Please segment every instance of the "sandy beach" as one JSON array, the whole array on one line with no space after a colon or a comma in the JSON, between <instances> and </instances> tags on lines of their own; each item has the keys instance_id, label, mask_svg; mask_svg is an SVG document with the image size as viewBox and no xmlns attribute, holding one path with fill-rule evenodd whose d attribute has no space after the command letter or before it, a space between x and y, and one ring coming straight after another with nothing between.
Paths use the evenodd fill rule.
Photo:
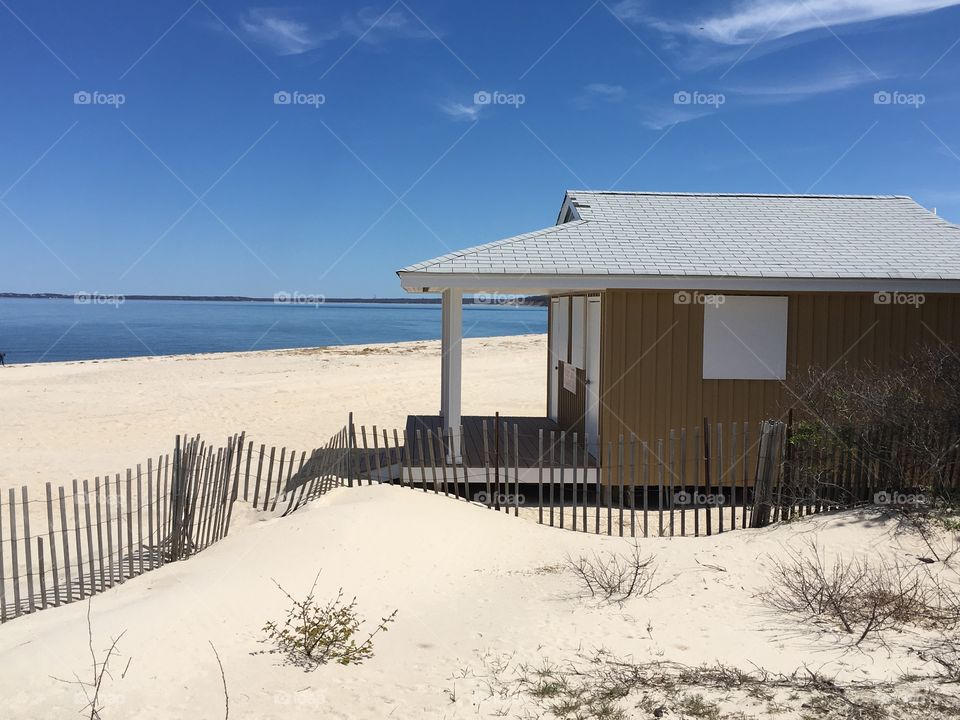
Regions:
<instances>
[{"instance_id":1,"label":"sandy beach","mask_svg":"<svg viewBox=\"0 0 960 720\"><path fill-rule=\"evenodd\" d=\"M104 682L102 718L223 718L224 694L212 642L223 664L232 718L416 718L523 717L536 707L527 696L499 696L492 673L499 665L563 663L604 648L615 656L636 661L665 660L695 665L720 662L736 667L790 673L805 666L839 681L894 680L902 673L933 669L909 649L923 638L914 633L887 636L887 647L871 643L853 649L841 632L820 634L765 609L755 595L769 584L772 560L812 538L859 558L869 554L886 562L926 552L919 538L899 533L895 522L871 511L805 519L797 523L694 540L650 539L641 548L656 557L659 578L668 583L651 596L609 605L584 596L565 564L567 556L629 549L628 541L551 529L463 502L392 486L338 488L292 516L255 522L188 561L171 564L95 597L90 605L93 649L101 657L120 634L113 676ZM0 629L0 682L5 718L39 720L70 717L85 703L77 686L57 680L88 672L87 604L82 602L15 620ZM359 613L375 620L397 609L396 622L377 639L374 658L358 666L326 665L309 674L260 652L263 623L280 617L288 603L273 581L302 597L319 571L317 598L329 599L341 586L348 597L357 596ZM764 717L768 701L734 692L722 703L725 711L750 710L748 717ZM780 718L811 717L789 693L780 693Z\"/></svg>"},{"instance_id":2,"label":"sandy beach","mask_svg":"<svg viewBox=\"0 0 960 720\"><path fill-rule=\"evenodd\" d=\"M434 414L439 410L440 341L391 344L38 364L0 368L4 420L0 446L0 489L26 484L39 493L46 481L58 485L120 471L170 450L176 433L200 434L214 443L242 430L254 442L305 450L321 445L354 414L356 423L403 429L408 414ZM505 413L542 415L545 411L546 339L544 335L465 339L463 354L463 414Z\"/></svg>"},{"instance_id":3,"label":"sandy beach","mask_svg":"<svg viewBox=\"0 0 960 720\"><path fill-rule=\"evenodd\" d=\"M625 558L633 551L632 540L540 526L528 508L518 518L461 500L390 485L335 488L286 518L238 504L230 535L188 560L168 564L80 602L43 610L0 625L0 694L10 720L42 720L73 716L89 703L82 684L117 641L98 699L102 719L225 718L225 702L233 719L542 717L549 706L522 679L534 669L613 661L691 668L707 665L783 679L814 672L827 683L884 684L884 697L909 698L920 687L937 692L937 661L920 649L936 646L940 631L911 627L857 644L835 627L772 611L759 597L772 586L775 565L814 542L851 559L916 566L936 548L949 550L954 540L942 532L922 537L877 508L852 510L708 537L641 539L639 548L655 562L656 591L606 603L579 584L571 561L611 552ZM440 359L438 342L17 366L0 371L9 424L2 440L4 485L27 483L38 494L44 481L60 482L119 469L165 449L176 431L219 437L243 429L255 441L311 449L340 427L352 409L358 422L402 427L407 414L436 412ZM376 638L373 657L359 665L326 664L308 673L264 651L264 624L282 619L291 602L277 586L301 599L315 581L318 602L357 596L357 613L373 623L396 610L396 622ZM464 351L464 413L544 413L545 337L467 339ZM806 720L812 698L794 685L711 689L695 684L660 695L632 692L625 715L551 715L566 717L770 717ZM723 715L650 714L669 695L696 709L702 691ZM902 682L912 672L928 679Z\"/></svg>"}]
</instances>

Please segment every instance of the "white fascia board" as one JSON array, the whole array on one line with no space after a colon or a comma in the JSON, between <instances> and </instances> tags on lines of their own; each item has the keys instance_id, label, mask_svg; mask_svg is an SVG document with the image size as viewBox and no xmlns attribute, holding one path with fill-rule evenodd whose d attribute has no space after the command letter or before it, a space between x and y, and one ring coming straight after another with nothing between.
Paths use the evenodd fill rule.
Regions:
<instances>
[{"instance_id":1,"label":"white fascia board","mask_svg":"<svg viewBox=\"0 0 960 720\"><path fill-rule=\"evenodd\" d=\"M542 275L495 273L399 272L402 289L414 293L435 293L447 288L457 288L466 293L499 291L520 294L547 294L568 292L624 289L770 292L883 292L960 294L960 279L874 278L815 278L687 276L601 275Z\"/></svg>"}]
</instances>

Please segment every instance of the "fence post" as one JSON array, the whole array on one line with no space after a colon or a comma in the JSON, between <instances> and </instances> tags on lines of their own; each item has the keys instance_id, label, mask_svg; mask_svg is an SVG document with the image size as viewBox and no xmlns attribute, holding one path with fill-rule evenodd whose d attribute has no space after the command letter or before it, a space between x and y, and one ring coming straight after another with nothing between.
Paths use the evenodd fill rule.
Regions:
<instances>
[{"instance_id":1,"label":"fence post","mask_svg":"<svg viewBox=\"0 0 960 720\"><path fill-rule=\"evenodd\" d=\"M792 514L793 499L795 494L793 478L793 449L792 445L793 427L793 408L788 408L782 476L778 484L777 501L777 508L774 519L788 519ZM788 505L784 505L784 486L786 486L787 499ZM791 511L786 510L789 505Z\"/></svg>"},{"instance_id":2,"label":"fence post","mask_svg":"<svg viewBox=\"0 0 960 720\"><path fill-rule=\"evenodd\" d=\"M704 483L705 492L708 496L712 494L711 459L711 428L709 424L708 418L704 417L703 421ZM706 536L712 535L712 517L709 503L706 508L705 520Z\"/></svg>"},{"instance_id":3,"label":"fence post","mask_svg":"<svg viewBox=\"0 0 960 720\"><path fill-rule=\"evenodd\" d=\"M353 487L353 450L355 443L353 416L351 411L348 416L347 437L347 452L346 456L347 474L347 481L348 487Z\"/></svg>"},{"instance_id":4,"label":"fence post","mask_svg":"<svg viewBox=\"0 0 960 720\"><path fill-rule=\"evenodd\" d=\"M495 489L494 504L495 511L500 511L500 505L499 501L500 495L500 479L499 475L500 457L500 431L499 412L495 412L494 433L495 447L494 454L495 462L494 469Z\"/></svg>"},{"instance_id":5,"label":"fence post","mask_svg":"<svg viewBox=\"0 0 960 720\"><path fill-rule=\"evenodd\" d=\"M170 554L172 560L179 559L180 553L180 503L182 487L182 456L181 437L178 433L175 439L175 445L173 459L173 468L171 482L171 494L170 498L171 510L171 545Z\"/></svg>"},{"instance_id":6,"label":"fence post","mask_svg":"<svg viewBox=\"0 0 960 720\"><path fill-rule=\"evenodd\" d=\"M754 491L754 511L751 518L751 528L762 528L769 524L770 520L774 463L774 442L777 426L769 421L764 421L761 428L761 435L758 456L758 465Z\"/></svg>"}]
</instances>

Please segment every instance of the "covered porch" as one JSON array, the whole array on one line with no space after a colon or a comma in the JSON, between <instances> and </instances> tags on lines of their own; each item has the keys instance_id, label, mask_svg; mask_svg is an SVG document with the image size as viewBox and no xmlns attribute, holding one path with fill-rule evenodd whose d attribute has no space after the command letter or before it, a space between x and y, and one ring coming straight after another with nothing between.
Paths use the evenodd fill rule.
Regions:
<instances>
[{"instance_id":1,"label":"covered porch","mask_svg":"<svg viewBox=\"0 0 960 720\"><path fill-rule=\"evenodd\" d=\"M465 467L481 468L494 466L499 452L500 466L517 467L523 469L536 468L542 465L597 468L598 462L589 452L585 453L582 435L565 432L557 422L545 417L509 416L462 416L461 420L460 451L460 464ZM438 465L450 457L450 436L440 415L412 415L407 418L406 428L407 450L414 465Z\"/></svg>"},{"instance_id":2,"label":"covered porch","mask_svg":"<svg viewBox=\"0 0 960 720\"><path fill-rule=\"evenodd\" d=\"M542 432L544 461L549 461L552 434L554 461L570 466L574 463L595 468L601 466L599 449L600 295L564 295L565 290L556 288L509 288L510 293L549 296L548 310L547 385L543 388L546 413L542 416L501 416L499 429L494 417L466 416L462 415L462 382L463 303L464 293L503 293L508 289L488 286L490 278L475 276L466 287L442 287L420 288L421 292L438 292L441 296L441 386L440 411L437 415L410 416L406 422L407 444L415 458L435 462L438 457L425 446L429 437L444 450L444 458L449 464L483 468L499 436L501 456L508 448L510 464L530 468L541 463L540 436ZM424 450L416 448L417 430L421 433ZM443 438L442 445L437 439L439 433Z\"/></svg>"}]
</instances>

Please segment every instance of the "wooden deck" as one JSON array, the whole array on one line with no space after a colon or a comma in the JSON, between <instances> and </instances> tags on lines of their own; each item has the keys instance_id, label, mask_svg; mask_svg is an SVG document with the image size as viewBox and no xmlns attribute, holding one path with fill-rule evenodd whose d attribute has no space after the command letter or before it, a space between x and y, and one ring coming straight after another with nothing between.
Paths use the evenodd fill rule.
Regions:
<instances>
[{"instance_id":1,"label":"wooden deck","mask_svg":"<svg viewBox=\"0 0 960 720\"><path fill-rule=\"evenodd\" d=\"M584 467L584 451L582 439L578 438L578 446L575 453L572 433L567 432L561 458L561 428L556 422L544 417L500 416L501 432L500 438L501 466L525 468L535 468L539 466L539 433L543 431L544 466L548 466L551 432L555 433L554 466L558 467L562 462L568 468L572 467L575 459L578 467ZM485 452L489 454L490 466L494 465L495 441L494 432L495 418L490 416L463 416L462 420L463 436L461 449L463 467L485 468ZM439 466L441 462L438 433L442 430L441 416L408 416L406 427L407 444L414 466L421 465L421 449L425 466ZM593 468L599 467L594 457L587 455L586 467ZM433 459L431 456L428 435L433 435ZM514 426L517 430L518 448L515 448ZM420 444L417 440L418 429L421 437ZM486 431L486 451L484 441L484 431Z\"/></svg>"}]
</instances>

